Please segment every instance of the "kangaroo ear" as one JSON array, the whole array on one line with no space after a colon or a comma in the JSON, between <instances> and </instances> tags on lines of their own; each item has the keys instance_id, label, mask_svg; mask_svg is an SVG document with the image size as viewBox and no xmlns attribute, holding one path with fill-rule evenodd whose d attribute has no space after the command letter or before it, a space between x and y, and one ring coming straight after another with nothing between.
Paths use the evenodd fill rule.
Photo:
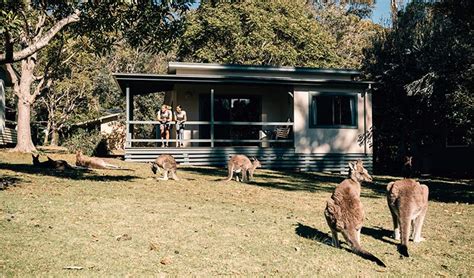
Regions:
<instances>
[{"instance_id":1,"label":"kangaroo ear","mask_svg":"<svg viewBox=\"0 0 474 278\"><path fill-rule=\"evenodd\" d=\"M351 162L348 163L349 168L353 171L355 170L355 164L354 164Z\"/></svg>"}]
</instances>

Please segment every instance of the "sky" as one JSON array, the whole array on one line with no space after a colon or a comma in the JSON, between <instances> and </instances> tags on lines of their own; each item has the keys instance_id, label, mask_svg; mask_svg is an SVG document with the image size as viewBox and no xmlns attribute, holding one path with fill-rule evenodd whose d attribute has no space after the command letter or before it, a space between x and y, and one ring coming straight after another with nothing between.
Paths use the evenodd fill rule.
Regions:
<instances>
[{"instance_id":1,"label":"sky","mask_svg":"<svg viewBox=\"0 0 474 278\"><path fill-rule=\"evenodd\" d=\"M379 24L385 25L384 23L389 20L390 20L390 0L376 0L375 5L371 18L372 21Z\"/></svg>"}]
</instances>

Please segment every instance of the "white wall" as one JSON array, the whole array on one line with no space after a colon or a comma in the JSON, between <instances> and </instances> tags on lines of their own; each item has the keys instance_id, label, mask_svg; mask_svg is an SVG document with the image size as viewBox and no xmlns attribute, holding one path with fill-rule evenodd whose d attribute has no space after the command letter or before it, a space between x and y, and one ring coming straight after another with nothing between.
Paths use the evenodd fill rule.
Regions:
<instances>
[{"instance_id":1,"label":"white wall","mask_svg":"<svg viewBox=\"0 0 474 278\"><path fill-rule=\"evenodd\" d=\"M309 128L310 93L315 92L354 93L355 91L338 89L329 89L319 88L315 89L303 88L295 88L294 99L295 123L294 130L295 148L297 153L317 153L321 154L330 153L364 153L364 144L360 145L357 141L358 136L364 134L364 98L360 92L357 96L358 128ZM366 110L366 131L372 127L372 108L371 94L365 94ZM372 154L372 149L367 144L366 151L368 154Z\"/></svg>"}]
</instances>

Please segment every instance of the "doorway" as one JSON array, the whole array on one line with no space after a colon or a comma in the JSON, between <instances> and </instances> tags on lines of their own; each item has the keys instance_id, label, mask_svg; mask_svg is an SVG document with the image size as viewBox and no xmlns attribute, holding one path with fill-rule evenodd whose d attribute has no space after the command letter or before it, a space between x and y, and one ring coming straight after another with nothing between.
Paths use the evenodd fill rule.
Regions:
<instances>
[{"instance_id":1,"label":"doorway","mask_svg":"<svg viewBox=\"0 0 474 278\"><path fill-rule=\"evenodd\" d=\"M249 95L214 95L214 121L249 122L261 122L262 106L261 96ZM258 133L261 127L248 125L214 125L214 139L221 139L243 140L247 139L258 139ZM202 94L200 97L200 121L210 121L210 94ZM258 143L223 142L216 142L214 146L241 146L258 145ZM200 135L210 139L210 127L208 126L200 126Z\"/></svg>"}]
</instances>

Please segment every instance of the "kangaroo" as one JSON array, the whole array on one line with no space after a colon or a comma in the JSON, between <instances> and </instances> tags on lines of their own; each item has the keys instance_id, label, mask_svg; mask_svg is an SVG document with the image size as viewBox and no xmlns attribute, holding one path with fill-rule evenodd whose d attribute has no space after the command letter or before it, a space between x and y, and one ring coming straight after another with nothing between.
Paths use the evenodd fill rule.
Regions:
<instances>
[{"instance_id":1,"label":"kangaroo","mask_svg":"<svg viewBox=\"0 0 474 278\"><path fill-rule=\"evenodd\" d=\"M224 181L231 181L234 173L238 173L242 172L242 181L244 182L253 179L253 175L256 169L257 168L262 166L259 160L255 158L252 158L252 162L248 157L244 155L233 155L229 160L227 165L228 171L228 178ZM236 181L239 181L238 175L236 174Z\"/></svg>"},{"instance_id":2,"label":"kangaroo","mask_svg":"<svg viewBox=\"0 0 474 278\"><path fill-rule=\"evenodd\" d=\"M402 169L402 176L405 178L412 178L413 176L413 166L412 161L413 157L411 156L405 156L404 159L404 161Z\"/></svg>"},{"instance_id":3,"label":"kangaroo","mask_svg":"<svg viewBox=\"0 0 474 278\"><path fill-rule=\"evenodd\" d=\"M412 179L405 179L392 182L390 182L387 187L387 201L392 217L394 228L394 233L393 235L396 240L400 240L400 234L401 236L401 244L397 247L400 254L406 257L409 257L407 245L408 244L411 227L413 230L412 237L414 242L417 243L424 240L421 236L422 227L428 206L428 200L429 190L427 186Z\"/></svg>"},{"instance_id":4,"label":"kangaroo","mask_svg":"<svg viewBox=\"0 0 474 278\"><path fill-rule=\"evenodd\" d=\"M372 181L372 178L364 167L362 161L349 162L349 178L341 182L336 188L330 199L328 200L324 214L331 231L333 244L335 247L340 248L337 232L341 232L347 242L350 246L353 252L364 258L375 262L379 265L385 267L383 262L372 254L362 248L360 244L360 235L364 218L364 213L363 206L360 200L361 181Z\"/></svg>"},{"instance_id":5,"label":"kangaroo","mask_svg":"<svg viewBox=\"0 0 474 278\"><path fill-rule=\"evenodd\" d=\"M120 167L106 162L102 159L94 157L89 157L83 156L82 151L77 151L76 154L76 166L87 167L85 168L106 169L120 169Z\"/></svg>"},{"instance_id":6,"label":"kangaroo","mask_svg":"<svg viewBox=\"0 0 474 278\"><path fill-rule=\"evenodd\" d=\"M161 167L164 171L164 177L159 179L163 180L168 180L168 174L170 174L172 179L176 180L180 180L179 179L176 174L178 165L176 161L173 156L165 154L161 154L163 155L158 156L154 162L149 164L151 164L151 169L155 175L157 171L158 170L161 174Z\"/></svg>"},{"instance_id":7,"label":"kangaroo","mask_svg":"<svg viewBox=\"0 0 474 278\"><path fill-rule=\"evenodd\" d=\"M39 159L39 155L34 156L32 153L33 165L40 168L44 168L62 170L69 169L73 169L73 168L67 161L63 160L54 160L47 156L48 161L40 162Z\"/></svg>"}]
</instances>

